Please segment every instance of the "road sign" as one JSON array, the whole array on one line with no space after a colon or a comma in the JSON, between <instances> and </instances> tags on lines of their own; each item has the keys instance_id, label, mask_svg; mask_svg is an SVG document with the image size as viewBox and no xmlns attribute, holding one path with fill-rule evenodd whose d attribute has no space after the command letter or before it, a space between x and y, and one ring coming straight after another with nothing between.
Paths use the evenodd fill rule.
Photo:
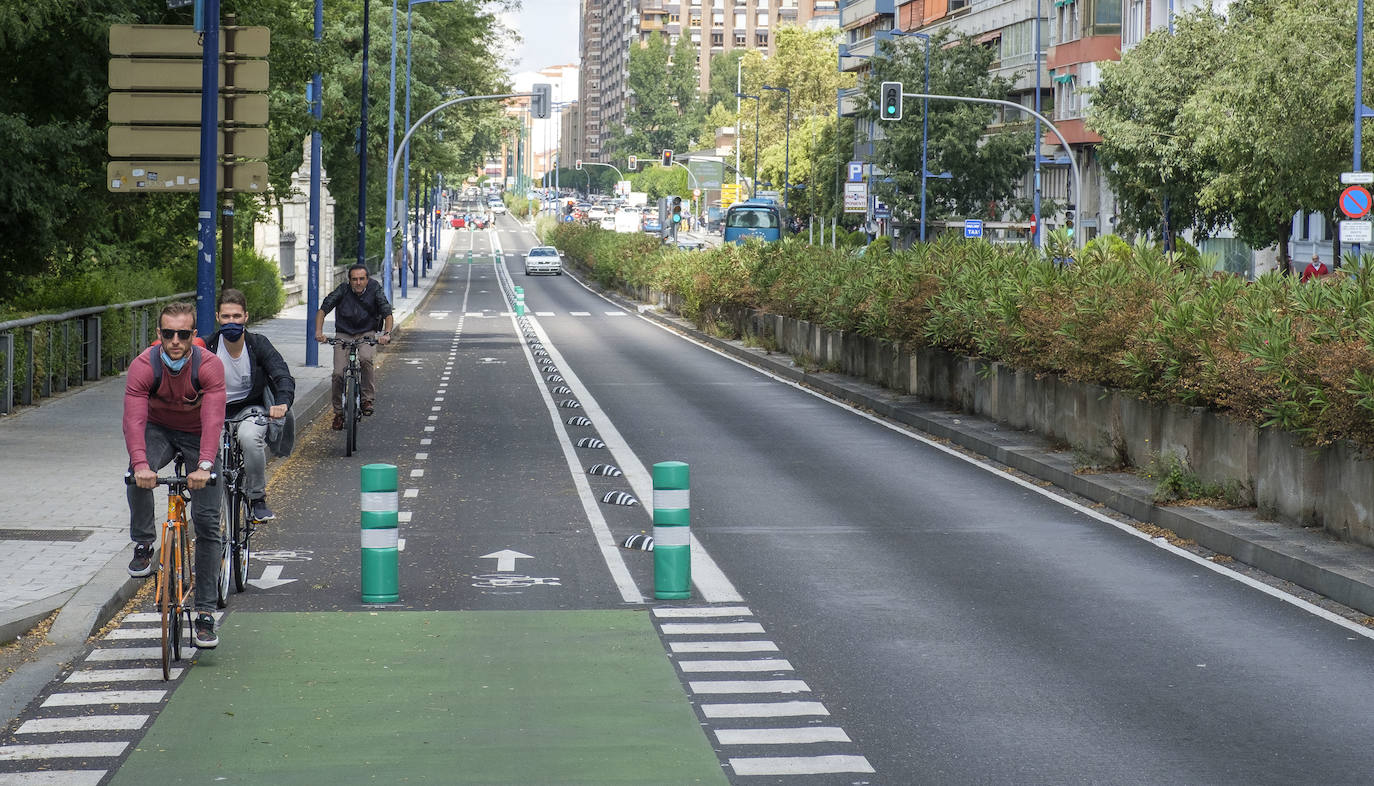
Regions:
<instances>
[{"instance_id":1,"label":"road sign","mask_svg":"<svg viewBox=\"0 0 1374 786\"><path fill-rule=\"evenodd\" d=\"M204 54L200 35L191 25L111 25L109 33L110 54L120 56L163 57L200 57ZM221 26L219 42L221 55L226 55L226 42L232 37L233 54L242 57L267 57L270 51L270 32L268 27L251 27Z\"/></svg>"},{"instance_id":2,"label":"road sign","mask_svg":"<svg viewBox=\"0 0 1374 786\"><path fill-rule=\"evenodd\" d=\"M1374 241L1374 222L1357 220L1339 221L1339 227L1340 243L1369 243Z\"/></svg>"},{"instance_id":3,"label":"road sign","mask_svg":"<svg viewBox=\"0 0 1374 786\"><path fill-rule=\"evenodd\" d=\"M875 218L889 218L891 215L890 207L885 203L877 200L874 201L874 214Z\"/></svg>"},{"instance_id":4,"label":"road sign","mask_svg":"<svg viewBox=\"0 0 1374 786\"><path fill-rule=\"evenodd\" d=\"M1362 185L1351 185L1340 194L1339 206L1343 214L1352 219L1362 218L1370 213L1371 205L1371 195Z\"/></svg>"},{"instance_id":5,"label":"road sign","mask_svg":"<svg viewBox=\"0 0 1374 786\"><path fill-rule=\"evenodd\" d=\"M964 221L964 238L981 238L983 235L984 224L982 220L977 220L969 219Z\"/></svg>"},{"instance_id":6,"label":"road sign","mask_svg":"<svg viewBox=\"0 0 1374 786\"><path fill-rule=\"evenodd\" d=\"M107 187L109 191L123 193L143 193L159 191L191 192L199 190L200 167L198 161L112 161L107 164ZM268 171L266 162L246 162L233 165L233 184L226 184L225 167L218 167L217 182L220 192L247 193L262 193L268 189Z\"/></svg>"},{"instance_id":7,"label":"road sign","mask_svg":"<svg viewBox=\"0 0 1374 786\"><path fill-rule=\"evenodd\" d=\"M156 91L199 91L202 86L202 63L197 59L126 58L115 57L109 61L109 87L113 90ZM234 64L234 85L225 85L225 65L221 63L219 69L219 85L221 90L230 89L254 92L268 91L268 62L264 60L249 60Z\"/></svg>"},{"instance_id":8,"label":"road sign","mask_svg":"<svg viewBox=\"0 0 1374 786\"><path fill-rule=\"evenodd\" d=\"M1340 175L1340 182L1345 185L1358 184L1374 184L1374 172L1345 172Z\"/></svg>"},{"instance_id":9,"label":"road sign","mask_svg":"<svg viewBox=\"0 0 1374 786\"><path fill-rule=\"evenodd\" d=\"M846 182L844 186L844 213L867 213L868 197L867 184L863 182Z\"/></svg>"},{"instance_id":10,"label":"road sign","mask_svg":"<svg viewBox=\"0 0 1374 786\"><path fill-rule=\"evenodd\" d=\"M847 167L848 177L846 182L859 182L863 181L864 162L860 161L849 161Z\"/></svg>"},{"instance_id":11,"label":"road sign","mask_svg":"<svg viewBox=\"0 0 1374 786\"><path fill-rule=\"evenodd\" d=\"M196 126L128 126L118 125L109 127L108 140L108 154L116 158L198 158L200 153L200 128ZM234 155L246 158L266 158L268 154L268 132L265 127L221 129L217 143L218 154L223 155L225 151L225 136L232 136Z\"/></svg>"},{"instance_id":12,"label":"road sign","mask_svg":"<svg viewBox=\"0 0 1374 786\"><path fill-rule=\"evenodd\" d=\"M114 92L109 95L109 122L116 124L182 124L199 125L201 118L201 93ZM235 123L245 125L266 125L268 121L268 100L265 92L237 95L221 95L218 116L222 119L232 117Z\"/></svg>"}]
</instances>

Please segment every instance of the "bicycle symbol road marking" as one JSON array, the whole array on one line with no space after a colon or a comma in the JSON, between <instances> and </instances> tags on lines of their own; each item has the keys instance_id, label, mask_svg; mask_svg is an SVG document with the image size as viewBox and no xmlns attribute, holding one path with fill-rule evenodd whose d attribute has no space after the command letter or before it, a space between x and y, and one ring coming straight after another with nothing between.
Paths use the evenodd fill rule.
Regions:
<instances>
[{"instance_id":1,"label":"bicycle symbol road marking","mask_svg":"<svg viewBox=\"0 0 1374 786\"><path fill-rule=\"evenodd\" d=\"M268 562L300 562L313 560L313 550L269 550L265 551L254 551L252 555L253 559Z\"/></svg>"},{"instance_id":2,"label":"bicycle symbol road marking","mask_svg":"<svg viewBox=\"0 0 1374 786\"><path fill-rule=\"evenodd\" d=\"M560 577L534 577L517 574L480 574L475 576L472 586L480 588L522 588L536 586L562 586Z\"/></svg>"}]
</instances>

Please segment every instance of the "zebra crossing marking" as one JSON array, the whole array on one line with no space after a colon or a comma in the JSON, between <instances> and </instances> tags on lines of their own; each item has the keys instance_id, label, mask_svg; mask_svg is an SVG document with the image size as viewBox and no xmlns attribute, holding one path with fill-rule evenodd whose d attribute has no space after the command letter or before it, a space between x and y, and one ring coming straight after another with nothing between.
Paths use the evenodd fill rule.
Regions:
<instances>
[{"instance_id":1,"label":"zebra crossing marking","mask_svg":"<svg viewBox=\"0 0 1374 786\"><path fill-rule=\"evenodd\" d=\"M736 775L746 776L759 775L772 776L856 773L874 773L875 771L864 756L848 755L824 755L803 757L774 757L730 758L729 763Z\"/></svg>"},{"instance_id":2,"label":"zebra crossing marking","mask_svg":"<svg viewBox=\"0 0 1374 786\"><path fill-rule=\"evenodd\" d=\"M167 694L167 690L110 690L108 691L83 691L67 693L54 693L44 701L41 707L82 706L101 704L159 704Z\"/></svg>"},{"instance_id":3,"label":"zebra crossing marking","mask_svg":"<svg viewBox=\"0 0 1374 786\"><path fill-rule=\"evenodd\" d=\"M130 714L128 715L101 715L34 719L25 722L16 730L16 734L58 733L65 732L95 731L134 730L142 728L150 716L146 714Z\"/></svg>"},{"instance_id":4,"label":"zebra crossing marking","mask_svg":"<svg viewBox=\"0 0 1374 786\"><path fill-rule=\"evenodd\" d=\"M832 742L853 742L842 728L834 727L798 727L794 728L726 729L715 730L717 741L722 745L739 745L808 744Z\"/></svg>"},{"instance_id":5,"label":"zebra crossing marking","mask_svg":"<svg viewBox=\"0 0 1374 786\"><path fill-rule=\"evenodd\" d=\"M701 710L706 718L760 718L814 716L829 716L829 713L821 702L807 701L710 704L701 704Z\"/></svg>"}]
</instances>

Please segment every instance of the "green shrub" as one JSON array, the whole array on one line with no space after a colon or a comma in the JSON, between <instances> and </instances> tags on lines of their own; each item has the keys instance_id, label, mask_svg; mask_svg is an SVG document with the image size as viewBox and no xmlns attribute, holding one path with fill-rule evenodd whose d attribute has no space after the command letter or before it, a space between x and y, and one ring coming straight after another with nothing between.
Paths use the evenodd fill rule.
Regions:
<instances>
[{"instance_id":1,"label":"green shrub","mask_svg":"<svg viewBox=\"0 0 1374 786\"><path fill-rule=\"evenodd\" d=\"M248 305L248 312L253 322L274 317L281 310L285 300L285 292L281 282L279 268L275 262L259 254L251 247L240 246L235 249L233 273L233 286L244 292Z\"/></svg>"}]
</instances>

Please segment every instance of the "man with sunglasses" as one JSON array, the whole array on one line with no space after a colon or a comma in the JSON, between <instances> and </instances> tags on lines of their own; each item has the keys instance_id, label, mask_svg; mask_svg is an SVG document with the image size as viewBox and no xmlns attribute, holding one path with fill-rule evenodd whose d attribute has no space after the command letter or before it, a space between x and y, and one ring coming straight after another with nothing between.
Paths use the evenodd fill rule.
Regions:
<instances>
[{"instance_id":1,"label":"man with sunglasses","mask_svg":"<svg viewBox=\"0 0 1374 786\"><path fill-rule=\"evenodd\" d=\"M348 281L331 292L322 302L316 316L316 340L322 343L328 341L324 331L325 316L331 311L335 311L336 338L344 340L358 340L375 332L381 327L378 343L387 345L393 325L393 310L378 282L371 280L367 266L358 263L348 269ZM331 400L334 416L331 429L342 430L344 426L343 405L344 378L348 364L348 350L341 345L335 345ZM376 389L374 369L375 346L363 344L358 347L361 375L362 415L373 414Z\"/></svg>"},{"instance_id":2,"label":"man with sunglasses","mask_svg":"<svg viewBox=\"0 0 1374 786\"><path fill-rule=\"evenodd\" d=\"M207 340L207 349L218 357L224 367L226 388L226 418L233 418L253 407L275 419L283 418L294 399L295 383L288 365L266 336L246 331L246 296L238 289L224 288L219 296L216 318L221 328ZM266 505L265 490L269 427L250 418L230 425L243 453L243 464L251 518L259 522L275 519L275 513Z\"/></svg>"},{"instance_id":3,"label":"man with sunglasses","mask_svg":"<svg viewBox=\"0 0 1374 786\"><path fill-rule=\"evenodd\" d=\"M214 353L195 346L195 305L187 302L172 302L163 307L159 316L160 342L142 353L128 367L123 412L123 430L134 483L127 487L131 537L136 550L127 570L132 577L144 577L152 574L156 531L154 524L154 494L158 473L179 451L192 469L188 477L196 539L194 592L197 615L192 628L195 646L208 649L218 645L214 617L221 556L220 525L220 488L207 484L216 464L226 400L224 368Z\"/></svg>"}]
</instances>

